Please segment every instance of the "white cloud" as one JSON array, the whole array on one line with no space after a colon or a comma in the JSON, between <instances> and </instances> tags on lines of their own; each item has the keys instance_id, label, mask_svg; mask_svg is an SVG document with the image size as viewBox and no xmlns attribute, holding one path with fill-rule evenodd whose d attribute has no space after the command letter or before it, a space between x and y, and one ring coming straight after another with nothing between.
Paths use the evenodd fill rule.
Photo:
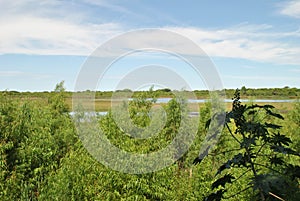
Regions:
<instances>
[{"instance_id":1,"label":"white cloud","mask_svg":"<svg viewBox=\"0 0 300 201\"><path fill-rule=\"evenodd\" d=\"M88 55L105 40L112 37L116 34L121 32L121 26L116 23L103 23L99 24L91 23L83 23L84 13L69 14L69 10L65 9L66 5L62 5L62 1L49 1L51 0L42 1L26 0L14 1L0 0L0 6L2 11L0 14L0 25L1 29L0 36L0 54L11 53L51 55Z\"/></svg>"},{"instance_id":2,"label":"white cloud","mask_svg":"<svg viewBox=\"0 0 300 201\"><path fill-rule=\"evenodd\" d=\"M101 24L77 24L70 22L47 18L28 16L15 16L8 19L0 19L0 26L3 31L0 32L0 53L20 53L31 54L78 55L89 55L100 43L121 31L119 25L111 23Z\"/></svg>"},{"instance_id":3,"label":"white cloud","mask_svg":"<svg viewBox=\"0 0 300 201\"><path fill-rule=\"evenodd\" d=\"M83 0L84 3L85 1L85 3L100 7L106 8L111 10L114 11L121 13L135 15L134 13L123 7L115 4L112 4L112 1L100 0Z\"/></svg>"},{"instance_id":4,"label":"white cloud","mask_svg":"<svg viewBox=\"0 0 300 201\"><path fill-rule=\"evenodd\" d=\"M281 8L280 13L284 15L290 16L291 17L300 18L300 2L299 0L295 0L293 1L289 1L284 3Z\"/></svg>"},{"instance_id":5,"label":"white cloud","mask_svg":"<svg viewBox=\"0 0 300 201\"><path fill-rule=\"evenodd\" d=\"M275 63L294 64L300 64L300 47L286 42L281 38L292 35L295 37L299 37L294 32L290 33L273 33L265 30L268 26L257 25L259 26L254 25L243 27L243 25L232 28L212 30L208 30L192 27L187 28L173 27L168 28L191 38L210 56L226 57L248 59L258 61Z\"/></svg>"},{"instance_id":6,"label":"white cloud","mask_svg":"<svg viewBox=\"0 0 300 201\"><path fill-rule=\"evenodd\" d=\"M89 55L100 45L105 41L119 34L128 30L125 26L114 22L100 23L90 22L85 10L78 9L73 13L68 10L68 5L63 1L44 0L46 1L22 0L17 1L3 0L0 3L0 25L1 29L0 36L0 54L12 53L50 55ZM300 49L299 44L286 42L285 38L294 37L299 41L300 31L298 30L291 32L277 32L273 31L273 27L267 24L260 24L256 25L245 23L231 27L215 29L205 29L197 27L164 27L167 29L183 35L193 40L210 56L237 58L266 62L290 64L300 64ZM106 1L97 1L85 0L82 2L91 4L124 13L131 13L128 10L115 4L111 4ZM300 3L292 1L282 10L287 10L293 4L294 11L289 13L297 13ZM156 35L153 39L149 41L149 46L155 43L163 44L164 37ZM175 50L186 49L185 45L176 41L176 43L167 45L173 45ZM138 46L135 40L131 40L119 45L133 47ZM191 49L181 53L194 54L193 50Z\"/></svg>"}]
</instances>

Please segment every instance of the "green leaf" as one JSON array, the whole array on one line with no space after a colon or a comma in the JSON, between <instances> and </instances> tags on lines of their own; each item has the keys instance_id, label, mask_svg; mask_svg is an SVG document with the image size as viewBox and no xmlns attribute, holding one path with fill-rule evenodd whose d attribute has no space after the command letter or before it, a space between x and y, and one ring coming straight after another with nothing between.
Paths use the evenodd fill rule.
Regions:
<instances>
[{"instance_id":1,"label":"green leaf","mask_svg":"<svg viewBox=\"0 0 300 201\"><path fill-rule=\"evenodd\" d=\"M282 126L274 124L265 123L265 127L275 129L280 129Z\"/></svg>"},{"instance_id":2,"label":"green leaf","mask_svg":"<svg viewBox=\"0 0 300 201\"><path fill-rule=\"evenodd\" d=\"M255 138L244 138L240 145L241 148L249 147L251 144L256 145L256 143Z\"/></svg>"},{"instance_id":3,"label":"green leaf","mask_svg":"<svg viewBox=\"0 0 300 201\"><path fill-rule=\"evenodd\" d=\"M247 158L245 154L244 155L240 153L236 155L232 158L233 159L227 161L227 162L220 166L220 167L217 171L216 175L220 174L220 173L226 169L228 169L233 166L235 165L239 167L243 166L244 167L248 167L247 164L248 159Z\"/></svg>"},{"instance_id":4,"label":"green leaf","mask_svg":"<svg viewBox=\"0 0 300 201\"><path fill-rule=\"evenodd\" d=\"M262 175L257 175L256 177L252 179L253 189L256 190L262 190L264 194L268 195L270 191L271 192L279 192L282 190L288 189L289 187L288 183L285 180L282 176L270 174L260 174Z\"/></svg>"},{"instance_id":5,"label":"green leaf","mask_svg":"<svg viewBox=\"0 0 300 201\"><path fill-rule=\"evenodd\" d=\"M271 165L275 165L275 166L279 165L283 165L284 163L283 159L281 157L273 156L274 157L270 157L269 160L271 164Z\"/></svg>"},{"instance_id":6,"label":"green leaf","mask_svg":"<svg viewBox=\"0 0 300 201\"><path fill-rule=\"evenodd\" d=\"M223 194L227 191L223 189L221 190L220 190L211 194L203 200L207 201L219 201L223 198Z\"/></svg>"},{"instance_id":7,"label":"green leaf","mask_svg":"<svg viewBox=\"0 0 300 201\"><path fill-rule=\"evenodd\" d=\"M263 109L271 109L276 108L272 105L267 104L261 107L265 108Z\"/></svg>"},{"instance_id":8,"label":"green leaf","mask_svg":"<svg viewBox=\"0 0 300 201\"><path fill-rule=\"evenodd\" d=\"M281 115L277 113L275 113L268 109L266 109L266 113L269 115L273 116L280 119L284 120L284 117Z\"/></svg>"},{"instance_id":9,"label":"green leaf","mask_svg":"<svg viewBox=\"0 0 300 201\"><path fill-rule=\"evenodd\" d=\"M200 163L201 163L205 156L206 157L208 154L209 150L211 147L212 146L207 146L205 150L201 152L197 158L195 160L194 158L193 164L196 165Z\"/></svg>"},{"instance_id":10,"label":"green leaf","mask_svg":"<svg viewBox=\"0 0 300 201\"><path fill-rule=\"evenodd\" d=\"M286 175L291 175L292 179L298 178L299 180L300 176L300 166L297 165L293 165L289 164L286 169L285 172Z\"/></svg>"},{"instance_id":11,"label":"green leaf","mask_svg":"<svg viewBox=\"0 0 300 201\"><path fill-rule=\"evenodd\" d=\"M250 110L258 108L269 109L271 109L276 108L272 105L270 105L266 104L268 105L264 105L262 106L257 104L253 104L253 105L247 107L247 111L249 109Z\"/></svg>"},{"instance_id":12,"label":"green leaf","mask_svg":"<svg viewBox=\"0 0 300 201\"><path fill-rule=\"evenodd\" d=\"M232 183L232 179L234 179L236 178L231 175L231 174L227 174L217 180L212 184L212 189L218 188L220 186L225 187L225 184L228 183Z\"/></svg>"},{"instance_id":13,"label":"green leaf","mask_svg":"<svg viewBox=\"0 0 300 201\"><path fill-rule=\"evenodd\" d=\"M300 155L299 153L295 151L290 148L285 147L276 145L272 145L274 146L271 146L271 149L276 152L278 152L284 154L289 154L293 155L300 156Z\"/></svg>"},{"instance_id":14,"label":"green leaf","mask_svg":"<svg viewBox=\"0 0 300 201\"><path fill-rule=\"evenodd\" d=\"M285 136L286 135L280 135L282 134L279 133L275 134L271 137L270 142L276 145L280 146L284 145L288 146L291 142L292 143L291 139L290 138Z\"/></svg>"},{"instance_id":15,"label":"green leaf","mask_svg":"<svg viewBox=\"0 0 300 201\"><path fill-rule=\"evenodd\" d=\"M205 129L208 129L211 122L211 119L207 120L207 121L205 125Z\"/></svg>"},{"instance_id":16,"label":"green leaf","mask_svg":"<svg viewBox=\"0 0 300 201\"><path fill-rule=\"evenodd\" d=\"M227 162L220 166L218 170L217 171L216 175L220 174L220 173L226 169L229 169L230 168L232 163L231 160L228 160Z\"/></svg>"}]
</instances>

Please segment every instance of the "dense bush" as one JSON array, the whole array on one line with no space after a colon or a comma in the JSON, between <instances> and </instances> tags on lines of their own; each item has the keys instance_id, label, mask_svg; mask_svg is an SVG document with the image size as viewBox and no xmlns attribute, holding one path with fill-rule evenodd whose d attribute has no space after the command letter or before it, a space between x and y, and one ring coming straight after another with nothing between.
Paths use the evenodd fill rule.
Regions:
<instances>
[{"instance_id":1,"label":"dense bush","mask_svg":"<svg viewBox=\"0 0 300 201\"><path fill-rule=\"evenodd\" d=\"M212 190L217 190L207 197L206 200L220 200L223 198L245 198L258 200L281 200L285 199L290 200L299 200L300 196L299 188L300 168L299 164L295 164L295 161L299 161L300 154L291 148L292 141L288 136L281 133L282 126L276 124L273 118L282 120L285 118L274 111L274 107L270 105L258 105L254 104L248 105L242 105L240 101L240 92L236 91L231 111L226 114L225 127L228 132L230 143L228 147L221 152L228 159L217 169L216 174L217 179L212 185ZM228 187L231 183L231 186L237 185L241 186L240 180L244 180L241 190L235 190L235 187ZM297 118L299 114L292 113L293 120L297 123ZM197 164L201 162L203 158L196 158L194 162ZM219 176L221 173L223 176Z\"/></svg>"},{"instance_id":2,"label":"dense bush","mask_svg":"<svg viewBox=\"0 0 300 201\"><path fill-rule=\"evenodd\" d=\"M297 179L291 180L288 174L280 181L276 174L270 176L270 169L258 168L258 175L255 180L252 175L239 178L248 167L244 167L243 160L248 152L255 152L256 148L245 150L246 145L252 146L250 138L236 137L243 145L233 141L229 130L224 131L218 144L206 159L202 161L200 165L193 166L192 161L198 153L206 132L205 125L211 115L211 103L205 103L200 109L200 120L191 121L187 115L188 109L184 100L177 101L173 100L164 106L166 113L166 120L156 135L149 139L133 139L127 132L139 132L135 127L128 127L124 130L117 125L112 111L103 117L99 117L99 127L103 129L111 142L123 149L131 152L146 153L161 149L170 143L178 131L181 121L186 122L182 128L187 134L193 131L190 123L199 125L196 138L188 152L172 165L159 171L145 174L126 174L112 170L96 161L86 150L77 136L73 120L68 113L69 109L65 103L66 93L61 82L56 87L55 92L47 94L47 102L32 99L20 100L2 91L0 98L0 200L202 200L208 195L213 192L210 186L212 182L219 192L224 191L222 184L229 190L223 194L233 200L252 200L255 193L237 193L250 185L257 186L258 193L261 186L257 185L257 181L271 181L281 185L288 185L287 192L269 191L283 198L287 194L297 196ZM284 120L275 120L268 117L271 115L260 113L253 118L253 114L244 114L248 122L256 125L268 121L269 130L278 130L267 139L277 146L260 152L262 159L256 159L258 163L262 163L266 158L268 164L272 161L271 168L279 172L290 170L300 165L299 161L285 153L299 152L299 121L300 109L298 102L294 110L290 112ZM136 95L133 101L120 107L129 108L130 116L135 124L142 128L149 126L150 120L148 114L155 102L156 94L151 92L146 95L142 93ZM232 132L240 125L232 125L228 120L227 124ZM231 112L228 117L237 121L239 117L232 115L238 113ZM234 184L230 186L224 181L232 181L232 175L236 178ZM226 169L221 168L216 181L215 174L220 166ZM252 106L254 113L262 108L256 108ZM286 138L276 132L286 133ZM236 163L229 162L233 157ZM279 122L283 128L276 127ZM186 145L177 142L181 147ZM287 149L286 143L292 146ZM238 152L227 152L232 149ZM287 138L291 138L292 145ZM154 123L156 117L152 116ZM240 165L240 168L232 168ZM247 165L249 161L244 161ZM153 98L149 100L149 96Z\"/></svg>"},{"instance_id":3,"label":"dense bush","mask_svg":"<svg viewBox=\"0 0 300 201\"><path fill-rule=\"evenodd\" d=\"M61 161L72 147L76 139L74 127L72 122L67 113L60 111L63 103L59 95L51 98L51 104L47 105L41 105L36 102L29 101L21 102L8 98L3 95L1 96L0 109L0 166L1 170L0 181L0 194L1 200L19 200L28 199L33 200L39 197L39 188L47 181L47 177L55 172L60 166Z\"/></svg>"}]
</instances>

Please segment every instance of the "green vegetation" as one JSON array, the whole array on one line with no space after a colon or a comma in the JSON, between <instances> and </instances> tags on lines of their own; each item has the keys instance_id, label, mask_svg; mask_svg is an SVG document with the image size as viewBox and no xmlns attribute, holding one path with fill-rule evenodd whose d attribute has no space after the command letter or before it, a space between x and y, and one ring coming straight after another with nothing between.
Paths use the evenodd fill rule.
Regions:
<instances>
[{"instance_id":1,"label":"green vegetation","mask_svg":"<svg viewBox=\"0 0 300 201\"><path fill-rule=\"evenodd\" d=\"M193 122L199 125L196 138L189 151L173 164L157 172L136 175L123 173L112 170L99 163L86 151L77 135L73 120L69 113L68 99L72 94L64 90L63 83L59 83L53 92L28 93L6 92L0 92L0 200L201 200L218 190L224 191L224 186L228 189L224 196L230 197L229 200L254 200L260 191L267 192L257 180L253 180L253 175L246 176L236 181L228 188L228 184L221 185L212 191L211 186L212 182L216 186L215 174L220 167L232 159L237 153L256 153L254 149L250 149L253 145L251 139L241 147L239 143L234 143L228 130L224 130L219 142L212 152L197 165L192 164L200 149L201 143L205 139L206 130L205 126L210 116L211 109L209 102L201 105L199 122ZM268 122L270 130L277 131L269 134L285 140L271 141L278 147L270 147L259 153L267 155L257 159L256 163L260 163L267 159L272 159L272 163L265 161L273 169L280 172L285 171L289 167L293 169L292 174L300 164L293 154L299 153L300 104L295 102L293 110L287 111L284 115L285 119L270 118L270 114L261 113L253 107L256 115L252 122L251 114L247 114L247 122L260 123ZM160 149L168 144L178 132L180 121L186 117L179 114L180 110L189 111L185 104L179 104L174 100L163 106L167 115L166 123L153 139L133 139L117 126L111 111L105 116L99 118L99 125L105 132L107 136L115 145L132 152L147 153ZM299 168L297 174L286 175L283 180L278 180L278 176L268 177L271 173L266 170L258 168L258 174L267 176L258 178L264 181L273 181L280 185L289 185L290 188L281 188L287 192L275 192L273 193L287 200L299 200ZM155 103L140 92L128 106L134 123L142 127L149 125L149 118L146 114ZM224 169L224 173L218 175L217 182L221 178L231 180L231 176L223 177L231 174L237 179L248 167L235 168L238 164L231 164L230 168ZM249 186L257 187L255 191L245 191L238 193ZM239 129L238 124L232 125L227 122L231 130ZM109 96L109 92L97 92L96 95L102 93L99 97ZM275 109L268 108L273 114L277 114ZM236 153L226 151L237 148ZM184 127L185 132L190 132L189 127ZM285 139L281 134L277 136L277 132L285 134ZM260 138L254 139L260 142L265 142ZM238 137L241 142L247 138ZM166 90L159 93L171 93ZM155 98L158 94L149 94ZM270 199L276 200L278 198L270 197ZM275 125L281 124L280 128ZM296 176L292 180L291 176Z\"/></svg>"},{"instance_id":2,"label":"green vegetation","mask_svg":"<svg viewBox=\"0 0 300 201\"><path fill-rule=\"evenodd\" d=\"M274 107L271 105L242 105L240 101L240 92L236 91L234 100L232 110L226 114L225 125L229 136L223 135L223 138L228 138L226 143L223 141L223 147L229 147L222 152L228 160L217 169L215 177L219 177L212 185L212 190L217 189L217 191L210 194L206 199L210 201L215 200L221 200L221 198L229 198L239 196L239 194L243 194L244 199L267 200L298 200L300 197L300 192L298 188L299 184L298 180L300 177L299 173L300 167L295 161L299 161L300 153L290 148L291 139L285 135L280 133L281 126L275 123L277 121L272 118L283 120L283 116L273 111ZM243 190L226 193L225 185L230 191L232 187L228 188L228 184L240 184L240 180L244 180ZM194 163L199 163L203 160L196 158ZM225 171L228 172L221 177L218 176Z\"/></svg>"},{"instance_id":3,"label":"green vegetation","mask_svg":"<svg viewBox=\"0 0 300 201\"><path fill-rule=\"evenodd\" d=\"M243 86L240 91L241 98L251 98L251 97L255 98L274 99L287 99L294 98L299 99L300 95L300 89L296 88L292 88L285 86L287 87L281 88L263 88L255 89L247 88L244 86ZM226 92L227 97L233 97L235 92L235 89L227 89Z\"/></svg>"},{"instance_id":4,"label":"green vegetation","mask_svg":"<svg viewBox=\"0 0 300 201\"><path fill-rule=\"evenodd\" d=\"M255 99L273 99L277 100L284 99L299 99L300 95L300 89L287 87L281 88L266 88L254 89L242 87L241 92L241 98L254 100ZM24 101L32 101L32 100L40 102L42 104L47 104L49 98L53 97L58 93L63 93L63 96L68 108L72 108L72 99L73 93L68 91L58 92L55 90L51 92L46 91L44 92L26 92L8 91L4 91L0 92L0 95L4 95L12 99L16 99ZM96 111L108 111L111 107L111 98L114 92L110 91L98 91L94 92L95 97L95 107ZM166 88L167 89L160 89L153 91L157 98L174 98L174 92L176 92ZM195 90L193 92L198 99L210 99L209 91L205 90ZM284 105L280 103L273 103L276 107L284 112L292 109L292 104L286 103ZM142 96L148 92L144 91L135 91L133 92L129 89L124 89L117 92L132 92L134 97ZM228 98L234 97L235 89L226 89L225 91ZM78 94L88 92L92 92L88 90L84 92L77 92ZM231 106L228 103L228 110ZM200 103L199 106L204 105Z\"/></svg>"},{"instance_id":5,"label":"green vegetation","mask_svg":"<svg viewBox=\"0 0 300 201\"><path fill-rule=\"evenodd\" d=\"M241 98L254 98L277 99L286 99L290 98L295 99L299 99L300 95L300 89L296 88L285 87L281 88L260 88L256 89L252 88L246 88L244 85L241 89ZM26 99L27 98L48 98L52 96L58 92L54 90L53 92L43 91L45 92L28 92L8 91L4 91L0 92L0 94L6 94L7 96ZM113 93L112 91L95 91L95 99L110 99ZM154 91L158 97L174 97L172 90L165 88L167 89L159 89ZM210 98L209 90L195 90L194 92L198 99L205 99ZM233 97L236 89L226 89L226 97ZM72 98L72 92L64 91L65 98ZM135 91L134 96L138 97L143 93L147 93L144 91ZM119 90L117 91L133 92L129 89L125 89L123 90ZM86 90L90 93L92 91Z\"/></svg>"}]
</instances>

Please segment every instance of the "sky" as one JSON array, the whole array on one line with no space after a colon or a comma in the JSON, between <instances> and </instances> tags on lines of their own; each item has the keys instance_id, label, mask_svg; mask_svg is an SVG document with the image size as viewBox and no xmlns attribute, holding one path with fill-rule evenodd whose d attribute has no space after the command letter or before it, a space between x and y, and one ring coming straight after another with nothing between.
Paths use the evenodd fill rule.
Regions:
<instances>
[{"instance_id":1,"label":"sky","mask_svg":"<svg viewBox=\"0 0 300 201\"><path fill-rule=\"evenodd\" d=\"M63 80L68 91L74 91L78 76L82 68L89 57L98 47L120 35L132 31L151 28L157 28L174 32L187 38L199 46L207 55L213 63L225 88L238 88L244 86L248 88L296 87L300 88L300 0L229 0L225 1L219 0L159 0L61 0L0 0L0 90L33 91L52 91L56 84ZM127 75L134 69L142 65L159 64L177 70L184 79L189 80L192 89L206 89L205 81L198 80L189 69L188 65L178 59L160 55L144 54L124 57L112 65L97 86L97 90L114 90L122 78Z\"/></svg>"}]
</instances>

